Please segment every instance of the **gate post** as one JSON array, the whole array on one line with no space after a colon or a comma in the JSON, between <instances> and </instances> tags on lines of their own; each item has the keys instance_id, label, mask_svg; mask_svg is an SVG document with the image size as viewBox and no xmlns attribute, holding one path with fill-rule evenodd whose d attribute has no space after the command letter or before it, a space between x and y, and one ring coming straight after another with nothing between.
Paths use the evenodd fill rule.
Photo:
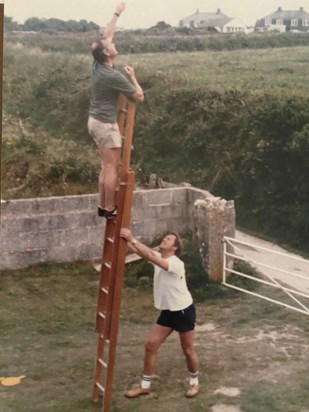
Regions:
<instances>
[{"instance_id":1,"label":"gate post","mask_svg":"<svg viewBox=\"0 0 309 412\"><path fill-rule=\"evenodd\" d=\"M224 236L235 238L235 212L234 201L229 201L219 198L214 197L212 198L207 198L204 200L197 200L194 205L194 219L197 238L200 252L204 267L208 271L209 281L222 282L223 278L223 246L222 241ZM232 262L228 262L228 267L234 263Z\"/></svg>"}]
</instances>

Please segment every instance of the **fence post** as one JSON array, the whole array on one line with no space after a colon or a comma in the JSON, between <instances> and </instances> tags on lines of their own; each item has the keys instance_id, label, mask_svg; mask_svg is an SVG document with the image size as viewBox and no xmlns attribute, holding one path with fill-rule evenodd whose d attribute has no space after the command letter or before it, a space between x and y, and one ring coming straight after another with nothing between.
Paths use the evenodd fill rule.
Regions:
<instances>
[{"instance_id":1,"label":"fence post","mask_svg":"<svg viewBox=\"0 0 309 412\"><path fill-rule=\"evenodd\" d=\"M234 201L229 201L219 198L214 197L212 198L207 198L204 200L197 200L194 205L194 219L201 257L202 257L203 264L208 273L209 280L217 282L222 282L223 278L223 249L222 244L223 236L235 237L235 214Z\"/></svg>"}]
</instances>

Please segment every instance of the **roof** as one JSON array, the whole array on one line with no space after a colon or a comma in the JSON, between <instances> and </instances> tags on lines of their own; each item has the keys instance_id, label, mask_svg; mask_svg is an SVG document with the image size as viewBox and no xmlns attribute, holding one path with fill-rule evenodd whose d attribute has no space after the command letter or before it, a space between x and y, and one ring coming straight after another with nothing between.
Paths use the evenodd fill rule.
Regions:
<instances>
[{"instance_id":1,"label":"roof","mask_svg":"<svg viewBox=\"0 0 309 412\"><path fill-rule=\"evenodd\" d=\"M204 22L213 21L211 22L224 19L229 22L230 18L223 13L219 12L212 13L202 12L197 12L195 13L182 19L181 20L181 21L186 20L195 21L193 22L206 21Z\"/></svg>"},{"instance_id":2,"label":"roof","mask_svg":"<svg viewBox=\"0 0 309 412\"><path fill-rule=\"evenodd\" d=\"M296 10L283 10L280 8L279 7L276 11L262 18L263 19L272 18L288 20L295 18L300 18L304 19L305 18L309 18L309 13L302 9Z\"/></svg>"},{"instance_id":3,"label":"roof","mask_svg":"<svg viewBox=\"0 0 309 412\"><path fill-rule=\"evenodd\" d=\"M237 18L231 18L233 19L229 19L227 23L224 24L224 26L226 25L231 27L235 26L233 27L247 27L246 25L241 19Z\"/></svg>"},{"instance_id":4,"label":"roof","mask_svg":"<svg viewBox=\"0 0 309 412\"><path fill-rule=\"evenodd\" d=\"M229 18L221 18L217 19L212 19L204 22L203 27L210 27L208 28L215 27L222 27L228 23L228 22L232 20Z\"/></svg>"}]
</instances>

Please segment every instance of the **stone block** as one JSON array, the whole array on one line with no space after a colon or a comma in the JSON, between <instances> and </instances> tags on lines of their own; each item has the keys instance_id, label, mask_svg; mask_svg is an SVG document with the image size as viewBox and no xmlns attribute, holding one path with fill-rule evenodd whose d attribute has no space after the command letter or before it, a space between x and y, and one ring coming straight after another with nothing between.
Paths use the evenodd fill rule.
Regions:
<instances>
[{"instance_id":1,"label":"stone block","mask_svg":"<svg viewBox=\"0 0 309 412\"><path fill-rule=\"evenodd\" d=\"M160 190L154 190L144 191L145 201L145 203L149 206L153 204L154 205L171 203L172 194L171 191L176 189L164 189Z\"/></svg>"},{"instance_id":2,"label":"stone block","mask_svg":"<svg viewBox=\"0 0 309 412\"><path fill-rule=\"evenodd\" d=\"M235 213L234 202L228 202L223 199L211 197L205 200L197 200L195 203L195 231L199 244L200 252L205 269L208 271L209 279L213 281L221 282L223 278L223 237L226 236L235 237Z\"/></svg>"}]
</instances>

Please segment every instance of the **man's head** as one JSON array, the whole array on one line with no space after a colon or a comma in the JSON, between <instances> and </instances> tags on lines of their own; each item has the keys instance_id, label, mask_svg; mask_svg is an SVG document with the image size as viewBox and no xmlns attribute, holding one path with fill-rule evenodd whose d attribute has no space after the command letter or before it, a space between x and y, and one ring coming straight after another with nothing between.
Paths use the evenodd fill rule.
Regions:
<instances>
[{"instance_id":1,"label":"man's head","mask_svg":"<svg viewBox=\"0 0 309 412\"><path fill-rule=\"evenodd\" d=\"M180 255L183 249L183 243L178 233L174 232L170 232L163 238L159 246L160 253L162 251L173 251L176 256Z\"/></svg>"},{"instance_id":2,"label":"man's head","mask_svg":"<svg viewBox=\"0 0 309 412\"><path fill-rule=\"evenodd\" d=\"M113 42L106 38L95 40L92 44L91 49L94 60L101 64L110 61L112 62L114 58L118 55L115 45Z\"/></svg>"}]
</instances>

